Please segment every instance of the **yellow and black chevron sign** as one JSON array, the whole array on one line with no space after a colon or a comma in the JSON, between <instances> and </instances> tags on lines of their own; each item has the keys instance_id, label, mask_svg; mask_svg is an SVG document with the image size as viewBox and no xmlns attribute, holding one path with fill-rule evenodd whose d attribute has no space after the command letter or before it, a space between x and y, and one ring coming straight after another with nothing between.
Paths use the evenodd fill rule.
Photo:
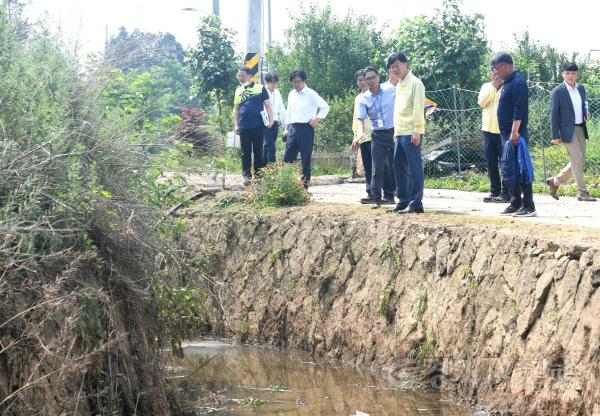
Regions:
<instances>
[{"instance_id":1,"label":"yellow and black chevron sign","mask_svg":"<svg viewBox=\"0 0 600 416\"><path fill-rule=\"evenodd\" d=\"M259 67L259 54L257 53L248 53L245 55L244 62L245 66L251 69L252 77L255 81L256 81L259 75L258 73Z\"/></svg>"}]
</instances>

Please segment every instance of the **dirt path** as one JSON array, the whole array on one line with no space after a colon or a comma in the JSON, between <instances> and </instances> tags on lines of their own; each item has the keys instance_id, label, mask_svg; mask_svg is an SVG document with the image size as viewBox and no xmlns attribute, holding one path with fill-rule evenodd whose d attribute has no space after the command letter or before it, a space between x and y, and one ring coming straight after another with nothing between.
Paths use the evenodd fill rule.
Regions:
<instances>
[{"instance_id":1,"label":"dirt path","mask_svg":"<svg viewBox=\"0 0 600 416\"><path fill-rule=\"evenodd\" d=\"M567 231L571 234L576 233L582 226L590 230L600 230L600 201L594 202L581 202L573 197L561 197L558 202L548 195L536 194L534 196L538 216L533 218L517 218L500 216L499 213L505 208L506 204L487 203L481 202L486 193L436 189L426 189L423 201L426 212L450 215L459 215L466 214L473 220L478 220L511 226L520 226L520 224L559 225L564 227L546 227L546 233ZM314 177L309 191L312 195L312 201L330 204L360 205L359 198L366 196L363 183L347 183L344 178L334 176ZM220 187L224 185L226 189L239 190L243 189L240 175L210 175L186 175L187 183L193 187ZM383 207L377 211L383 213L388 207Z\"/></svg>"},{"instance_id":2,"label":"dirt path","mask_svg":"<svg viewBox=\"0 0 600 416\"><path fill-rule=\"evenodd\" d=\"M510 217L503 217L498 214L505 208L507 204L483 203L482 198L487 195L485 193L435 189L426 189L423 201L425 210L442 213L463 214L499 218L506 222L519 221L552 224L567 224L600 229L600 202L581 202L573 197L561 197L558 202L548 195L534 195L534 200L538 216L534 218L526 218L518 219ZM314 201L328 203L359 204L359 199L365 196L364 184L348 183L334 185L311 186L310 190Z\"/></svg>"}]
</instances>

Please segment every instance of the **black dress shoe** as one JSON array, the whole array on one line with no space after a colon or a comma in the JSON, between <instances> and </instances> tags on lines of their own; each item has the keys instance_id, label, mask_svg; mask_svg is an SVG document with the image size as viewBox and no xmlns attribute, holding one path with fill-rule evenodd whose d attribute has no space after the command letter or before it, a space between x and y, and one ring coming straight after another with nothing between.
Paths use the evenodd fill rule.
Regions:
<instances>
[{"instance_id":1,"label":"black dress shoe","mask_svg":"<svg viewBox=\"0 0 600 416\"><path fill-rule=\"evenodd\" d=\"M392 198L393 199L385 198L384 198L381 200L381 204L386 205L394 205L395 203L394 199Z\"/></svg>"},{"instance_id":2,"label":"black dress shoe","mask_svg":"<svg viewBox=\"0 0 600 416\"><path fill-rule=\"evenodd\" d=\"M416 208L418 209L408 207L404 209L397 212L400 214L405 214L420 213L424 213L424 212L423 208Z\"/></svg>"},{"instance_id":3,"label":"black dress shoe","mask_svg":"<svg viewBox=\"0 0 600 416\"><path fill-rule=\"evenodd\" d=\"M407 208L407 205L398 203L394 208L389 209L390 212L398 212L403 210Z\"/></svg>"},{"instance_id":4,"label":"black dress shoe","mask_svg":"<svg viewBox=\"0 0 600 416\"><path fill-rule=\"evenodd\" d=\"M364 197L366 198L361 198L360 201L361 204L371 204L376 200L371 197Z\"/></svg>"}]
</instances>

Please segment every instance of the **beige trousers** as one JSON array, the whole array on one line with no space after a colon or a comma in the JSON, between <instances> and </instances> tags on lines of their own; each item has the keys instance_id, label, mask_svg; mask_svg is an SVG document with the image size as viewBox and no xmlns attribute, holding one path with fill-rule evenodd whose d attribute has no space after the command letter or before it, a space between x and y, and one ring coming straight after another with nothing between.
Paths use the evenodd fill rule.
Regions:
<instances>
[{"instance_id":1,"label":"beige trousers","mask_svg":"<svg viewBox=\"0 0 600 416\"><path fill-rule=\"evenodd\" d=\"M584 176L583 172L586 149L586 141L583 128L576 126L574 132L572 140L570 143L563 142L569 156L570 161L553 180L556 186L566 183L571 177L574 177L580 194L587 192L587 188L584 182Z\"/></svg>"}]
</instances>

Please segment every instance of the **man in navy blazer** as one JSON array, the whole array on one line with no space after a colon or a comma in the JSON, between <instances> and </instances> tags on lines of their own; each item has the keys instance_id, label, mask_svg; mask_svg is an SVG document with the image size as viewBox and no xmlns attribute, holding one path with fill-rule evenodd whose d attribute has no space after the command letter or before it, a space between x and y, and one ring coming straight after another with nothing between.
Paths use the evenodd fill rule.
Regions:
<instances>
[{"instance_id":1,"label":"man in navy blazer","mask_svg":"<svg viewBox=\"0 0 600 416\"><path fill-rule=\"evenodd\" d=\"M560 185L566 183L571 177L575 178L579 193L578 200L583 201L595 201L596 199L589 195L585 184L583 171L586 149L586 139L589 138L585 122L591 118L589 111L585 89L582 84L576 84L578 68L574 62L568 62L563 65L562 77L565 81L552 90L550 98L550 112L553 143L558 144L562 143L566 148L570 161L557 176L549 178L546 182L550 189L550 194L554 199L559 199L556 193Z\"/></svg>"}]
</instances>

